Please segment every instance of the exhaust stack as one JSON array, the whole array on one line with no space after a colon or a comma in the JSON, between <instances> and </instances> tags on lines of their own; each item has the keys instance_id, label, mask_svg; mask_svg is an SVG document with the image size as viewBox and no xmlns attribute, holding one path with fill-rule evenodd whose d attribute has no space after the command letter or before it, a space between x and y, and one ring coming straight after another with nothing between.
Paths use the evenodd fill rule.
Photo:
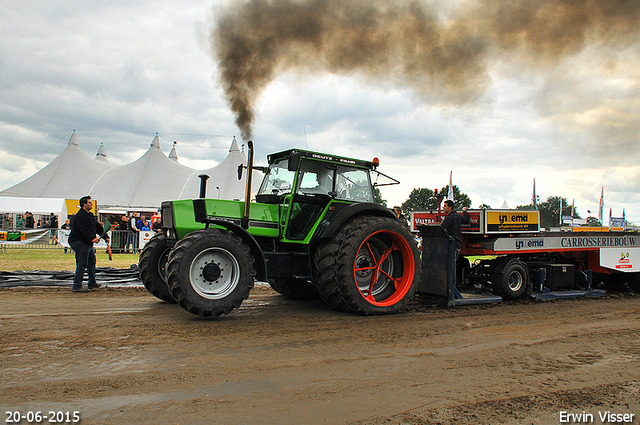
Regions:
<instances>
[{"instance_id":1,"label":"exhaust stack","mask_svg":"<svg viewBox=\"0 0 640 425\"><path fill-rule=\"evenodd\" d=\"M210 175L202 174L198 176L200 179L200 190L199 197L203 200L206 196L206 189L207 181L210 177L208 176Z\"/></svg>"},{"instance_id":2,"label":"exhaust stack","mask_svg":"<svg viewBox=\"0 0 640 425\"><path fill-rule=\"evenodd\" d=\"M247 171L246 186L244 206L244 212L243 217L241 221L241 226L246 230L249 226L249 218L250 208L253 167L254 149L252 141L248 141L247 144L248 149L247 166Z\"/></svg>"}]
</instances>

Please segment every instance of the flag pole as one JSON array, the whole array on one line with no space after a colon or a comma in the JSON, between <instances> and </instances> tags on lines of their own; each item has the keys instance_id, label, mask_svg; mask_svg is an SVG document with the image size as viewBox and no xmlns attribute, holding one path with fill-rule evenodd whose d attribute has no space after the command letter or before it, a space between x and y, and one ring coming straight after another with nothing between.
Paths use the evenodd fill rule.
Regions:
<instances>
[{"instance_id":1,"label":"flag pole","mask_svg":"<svg viewBox=\"0 0 640 425\"><path fill-rule=\"evenodd\" d=\"M563 199L561 196L560 201L560 209L559 220L559 224L561 227L563 223L562 219L563 209Z\"/></svg>"}]
</instances>

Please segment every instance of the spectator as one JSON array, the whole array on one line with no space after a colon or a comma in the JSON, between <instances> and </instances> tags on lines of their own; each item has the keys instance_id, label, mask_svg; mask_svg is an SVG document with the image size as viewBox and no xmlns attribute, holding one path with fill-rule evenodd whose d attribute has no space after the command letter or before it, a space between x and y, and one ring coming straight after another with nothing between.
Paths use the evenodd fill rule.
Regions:
<instances>
[{"instance_id":1,"label":"spectator","mask_svg":"<svg viewBox=\"0 0 640 425\"><path fill-rule=\"evenodd\" d=\"M406 218L403 214L400 206L395 206L394 205L393 210L397 218L404 226L408 227L407 219Z\"/></svg>"},{"instance_id":2,"label":"spectator","mask_svg":"<svg viewBox=\"0 0 640 425\"><path fill-rule=\"evenodd\" d=\"M61 225L60 229L66 230L70 230L70 219L66 219L64 224ZM64 250L65 255L68 251L68 249L65 245Z\"/></svg>"},{"instance_id":3,"label":"spectator","mask_svg":"<svg viewBox=\"0 0 640 425\"><path fill-rule=\"evenodd\" d=\"M442 228L446 231L449 236L454 239L455 253L455 264L457 264L457 260L462 247L462 241L461 224L467 224L471 221L467 212L467 207L462 207L463 215L461 216L454 211L454 202L450 200L446 200L443 207L443 211L446 215L441 224ZM457 282L456 271L454 267L454 282Z\"/></svg>"},{"instance_id":4,"label":"spectator","mask_svg":"<svg viewBox=\"0 0 640 425\"><path fill-rule=\"evenodd\" d=\"M128 216L124 215L120 217L120 220L116 229L119 236L119 241L118 248L120 252L125 252L127 247L128 237ZM114 242L116 241L116 237L114 235Z\"/></svg>"},{"instance_id":5,"label":"spectator","mask_svg":"<svg viewBox=\"0 0 640 425\"><path fill-rule=\"evenodd\" d=\"M49 226L51 235L52 242L53 246L58 244L58 239L57 235L58 231L58 217L53 213L51 213L50 216Z\"/></svg>"},{"instance_id":6,"label":"spectator","mask_svg":"<svg viewBox=\"0 0 640 425\"><path fill-rule=\"evenodd\" d=\"M69 237L69 242L73 249L76 255L76 268L72 290L74 292L88 292L93 289L102 287L96 282L95 273L96 258L93 244L99 242L101 236L104 232L103 226L97 221L91 210L94 206L90 196L85 196L80 199L80 209L74 219ZM87 288L83 288L82 285L85 269L88 275L88 283ZM105 234L103 237L108 244L109 237Z\"/></svg>"},{"instance_id":7,"label":"spectator","mask_svg":"<svg viewBox=\"0 0 640 425\"><path fill-rule=\"evenodd\" d=\"M162 231L162 229L161 217L157 216L155 221L154 221L152 229L156 235Z\"/></svg>"},{"instance_id":8,"label":"spectator","mask_svg":"<svg viewBox=\"0 0 640 425\"><path fill-rule=\"evenodd\" d=\"M140 219L136 222L136 226L138 230L143 230L142 227L144 227L144 226L146 219L145 215L141 215Z\"/></svg>"},{"instance_id":9,"label":"spectator","mask_svg":"<svg viewBox=\"0 0 640 425\"><path fill-rule=\"evenodd\" d=\"M49 227L52 228L57 229L58 227L58 216L57 216L53 213L51 213L50 216Z\"/></svg>"},{"instance_id":10,"label":"spectator","mask_svg":"<svg viewBox=\"0 0 640 425\"><path fill-rule=\"evenodd\" d=\"M134 212L129 220L128 224L128 228L129 232L127 243L127 253L129 253L128 247L131 246L131 253L136 253L138 248L139 229L137 226L137 213Z\"/></svg>"},{"instance_id":11,"label":"spectator","mask_svg":"<svg viewBox=\"0 0 640 425\"><path fill-rule=\"evenodd\" d=\"M26 228L31 229L33 229L35 226L35 221L32 213L28 211L25 214Z\"/></svg>"}]
</instances>

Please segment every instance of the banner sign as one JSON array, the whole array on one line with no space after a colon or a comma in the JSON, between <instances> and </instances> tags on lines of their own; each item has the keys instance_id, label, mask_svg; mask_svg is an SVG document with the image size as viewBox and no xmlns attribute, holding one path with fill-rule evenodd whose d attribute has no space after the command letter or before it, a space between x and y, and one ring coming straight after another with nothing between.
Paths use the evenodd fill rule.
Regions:
<instances>
[{"instance_id":1,"label":"banner sign","mask_svg":"<svg viewBox=\"0 0 640 425\"><path fill-rule=\"evenodd\" d=\"M494 244L489 249L499 252L520 251L537 251L544 249L591 250L601 248L615 248L616 250L634 248L640 248L640 236L603 236L583 236L579 233L578 236L569 233L565 236L543 236L516 238L497 238L486 242Z\"/></svg>"},{"instance_id":2,"label":"banner sign","mask_svg":"<svg viewBox=\"0 0 640 425\"><path fill-rule=\"evenodd\" d=\"M523 232L539 232L539 211L505 210L485 210L486 218L485 227L486 225L486 233Z\"/></svg>"},{"instance_id":3,"label":"banner sign","mask_svg":"<svg viewBox=\"0 0 640 425\"><path fill-rule=\"evenodd\" d=\"M60 245L64 247L70 247L68 240L69 234L70 234L70 230L64 229L58 229L58 239L59 245ZM94 243L93 246L95 247L106 248L107 246L106 242L102 239L97 243ZM106 234L108 234L110 239L111 239L111 231L110 231Z\"/></svg>"},{"instance_id":4,"label":"banner sign","mask_svg":"<svg viewBox=\"0 0 640 425\"><path fill-rule=\"evenodd\" d=\"M24 231L0 231L0 241L9 242L15 242L24 241L26 238L26 232Z\"/></svg>"},{"instance_id":5,"label":"banner sign","mask_svg":"<svg viewBox=\"0 0 640 425\"><path fill-rule=\"evenodd\" d=\"M22 245L35 244L48 244L51 238L50 229L19 229L21 230L5 231L0 231L0 244Z\"/></svg>"},{"instance_id":6,"label":"banner sign","mask_svg":"<svg viewBox=\"0 0 640 425\"><path fill-rule=\"evenodd\" d=\"M446 215L444 212L439 212L436 210L431 210L429 211L415 211L410 213L410 225L412 233L417 231L417 226L423 224L427 225L432 224L440 224ZM468 210L467 212L471 223L466 224L462 224L462 233L481 233L482 228L481 223L482 211L474 211ZM462 216L462 211L457 213Z\"/></svg>"},{"instance_id":7,"label":"banner sign","mask_svg":"<svg viewBox=\"0 0 640 425\"><path fill-rule=\"evenodd\" d=\"M146 244L155 234L153 231L144 231L144 230L139 232L138 245L139 243L139 249L142 250Z\"/></svg>"},{"instance_id":8,"label":"banner sign","mask_svg":"<svg viewBox=\"0 0 640 425\"><path fill-rule=\"evenodd\" d=\"M624 228L625 224L625 218L623 217L610 217L609 222L609 227L612 228Z\"/></svg>"},{"instance_id":9,"label":"banner sign","mask_svg":"<svg viewBox=\"0 0 640 425\"><path fill-rule=\"evenodd\" d=\"M59 229L58 232L58 241L60 245L67 248L71 246L69 244L68 241L68 237L70 233L70 230L63 229Z\"/></svg>"},{"instance_id":10,"label":"banner sign","mask_svg":"<svg viewBox=\"0 0 640 425\"><path fill-rule=\"evenodd\" d=\"M49 245L52 241L51 235L52 229L20 229L22 230L8 231L0 231L0 244L15 245ZM53 231L58 233L58 242L60 246L69 248L68 237L71 230L59 229L54 229ZM102 239L100 239L100 243L94 244L94 247L107 247L106 242Z\"/></svg>"},{"instance_id":11,"label":"banner sign","mask_svg":"<svg viewBox=\"0 0 640 425\"><path fill-rule=\"evenodd\" d=\"M622 272L636 272L640 271L640 248L604 248L600 250L600 266Z\"/></svg>"},{"instance_id":12,"label":"banner sign","mask_svg":"<svg viewBox=\"0 0 640 425\"><path fill-rule=\"evenodd\" d=\"M462 225L462 233L473 234L496 233L531 233L539 231L539 211L509 210L467 210L471 223ZM422 224L429 225L441 223L447 214L433 210L428 211L417 211L411 212L410 217L411 230L415 232L418 225ZM462 215L461 211L456 213Z\"/></svg>"}]
</instances>

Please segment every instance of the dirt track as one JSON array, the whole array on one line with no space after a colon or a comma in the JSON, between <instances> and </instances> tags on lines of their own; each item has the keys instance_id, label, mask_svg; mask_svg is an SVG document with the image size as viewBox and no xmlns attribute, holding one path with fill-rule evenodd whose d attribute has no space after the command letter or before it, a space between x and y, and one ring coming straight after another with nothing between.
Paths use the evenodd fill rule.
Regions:
<instances>
[{"instance_id":1,"label":"dirt track","mask_svg":"<svg viewBox=\"0 0 640 425\"><path fill-rule=\"evenodd\" d=\"M640 296L624 295L598 300L576 300L441 309L414 304L408 313L384 317L361 317L334 312L320 303L289 301L261 286L240 309L225 317L206 321L190 314L175 305L165 304L138 288L103 289L87 294L72 294L69 289L0 289L0 407L6 424L9 411L32 412L79 411L84 424L400 424L559 424L561 412L593 414L595 424L601 423L598 414L608 411L635 415L631 423L640 424Z\"/></svg>"}]
</instances>

